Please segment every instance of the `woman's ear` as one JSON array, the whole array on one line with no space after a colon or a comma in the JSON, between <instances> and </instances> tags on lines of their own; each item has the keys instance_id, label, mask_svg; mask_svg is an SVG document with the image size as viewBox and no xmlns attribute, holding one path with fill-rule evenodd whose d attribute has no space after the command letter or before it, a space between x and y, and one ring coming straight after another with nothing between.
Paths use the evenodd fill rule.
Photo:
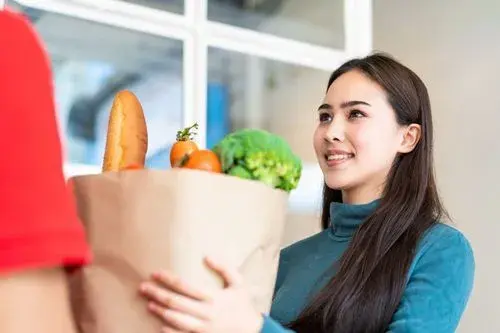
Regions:
<instances>
[{"instance_id":1,"label":"woman's ear","mask_svg":"<svg viewBox=\"0 0 500 333\"><path fill-rule=\"evenodd\" d=\"M410 124L410 125L403 128L403 139L400 146L399 153L408 153L412 151L418 143L421 137L421 126L418 124Z\"/></svg>"}]
</instances>

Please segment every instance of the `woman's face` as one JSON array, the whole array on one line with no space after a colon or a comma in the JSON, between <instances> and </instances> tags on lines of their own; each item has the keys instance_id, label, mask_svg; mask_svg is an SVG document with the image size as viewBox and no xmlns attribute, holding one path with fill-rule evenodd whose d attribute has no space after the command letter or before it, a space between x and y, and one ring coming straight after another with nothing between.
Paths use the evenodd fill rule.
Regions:
<instances>
[{"instance_id":1,"label":"woman's face","mask_svg":"<svg viewBox=\"0 0 500 333\"><path fill-rule=\"evenodd\" d=\"M365 203L379 198L383 189L387 175L397 154L411 151L415 146L420 134L420 129L419 125L401 126L397 123L394 111L387 100L386 94L382 87L359 71L353 70L342 75L334 81L329 88L322 104L318 110L318 125L314 135L314 148L327 185L332 189L343 190L343 202L360 203Z\"/></svg>"}]
</instances>

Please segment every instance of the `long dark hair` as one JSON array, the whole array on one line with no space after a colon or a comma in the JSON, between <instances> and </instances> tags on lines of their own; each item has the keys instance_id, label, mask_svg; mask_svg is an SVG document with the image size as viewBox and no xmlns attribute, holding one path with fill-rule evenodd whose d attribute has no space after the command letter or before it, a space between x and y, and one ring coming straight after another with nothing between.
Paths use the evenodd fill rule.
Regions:
<instances>
[{"instance_id":1,"label":"long dark hair","mask_svg":"<svg viewBox=\"0 0 500 333\"><path fill-rule=\"evenodd\" d=\"M353 237L349 246L337 264L333 263L337 271L335 275L289 327L298 332L317 333L333 332L338 333L374 333L385 332L401 299L407 280L407 274L416 250L417 244L422 235L442 217L447 215L439 199L434 175L433 156L433 129L429 96L425 85L415 73L391 57L382 53L376 53L363 58L349 60L334 72L328 82L328 87L341 75L352 70L359 71L378 84L384 89L388 100L395 112L397 121L400 125L421 124L421 138L412 152L398 155L393 162L380 202L373 214L362 224ZM332 201L342 202L342 195L340 191L328 188L325 183L323 196L322 215L322 228L329 228L329 209Z\"/></svg>"}]
</instances>

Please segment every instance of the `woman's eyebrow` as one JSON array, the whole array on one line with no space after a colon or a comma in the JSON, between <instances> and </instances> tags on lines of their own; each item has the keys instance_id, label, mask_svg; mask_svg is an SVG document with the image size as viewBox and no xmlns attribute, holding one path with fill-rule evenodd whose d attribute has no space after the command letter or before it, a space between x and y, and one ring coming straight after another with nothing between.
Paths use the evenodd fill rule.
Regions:
<instances>
[{"instance_id":1,"label":"woman's eyebrow","mask_svg":"<svg viewBox=\"0 0 500 333\"><path fill-rule=\"evenodd\" d=\"M320 110L331 110L332 108L332 106L331 105L327 103L325 103L321 104L318 108L318 112Z\"/></svg>"},{"instance_id":2,"label":"woman's eyebrow","mask_svg":"<svg viewBox=\"0 0 500 333\"><path fill-rule=\"evenodd\" d=\"M354 101L348 101L344 102L339 106L343 109L350 107L352 107L357 105L361 105L372 106L368 103L363 101L356 100L352 100ZM318 107L318 111L321 110L331 110L333 109L332 105L331 105L327 103L323 103Z\"/></svg>"},{"instance_id":3,"label":"woman's eyebrow","mask_svg":"<svg viewBox=\"0 0 500 333\"><path fill-rule=\"evenodd\" d=\"M341 104L341 107L342 109L355 106L357 105L361 105L372 106L368 103L363 101L356 100L352 100L354 101L350 101L344 102Z\"/></svg>"}]
</instances>

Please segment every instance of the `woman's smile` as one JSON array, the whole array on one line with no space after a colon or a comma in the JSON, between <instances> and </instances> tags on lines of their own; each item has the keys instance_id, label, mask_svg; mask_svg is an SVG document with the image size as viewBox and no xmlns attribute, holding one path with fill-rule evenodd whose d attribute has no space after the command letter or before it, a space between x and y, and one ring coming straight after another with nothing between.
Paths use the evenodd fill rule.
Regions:
<instances>
[{"instance_id":1,"label":"woman's smile","mask_svg":"<svg viewBox=\"0 0 500 333\"><path fill-rule=\"evenodd\" d=\"M337 149L328 149L324 157L325 157L326 165L331 168L334 167L345 164L354 158L355 156L354 154L345 150Z\"/></svg>"}]
</instances>

